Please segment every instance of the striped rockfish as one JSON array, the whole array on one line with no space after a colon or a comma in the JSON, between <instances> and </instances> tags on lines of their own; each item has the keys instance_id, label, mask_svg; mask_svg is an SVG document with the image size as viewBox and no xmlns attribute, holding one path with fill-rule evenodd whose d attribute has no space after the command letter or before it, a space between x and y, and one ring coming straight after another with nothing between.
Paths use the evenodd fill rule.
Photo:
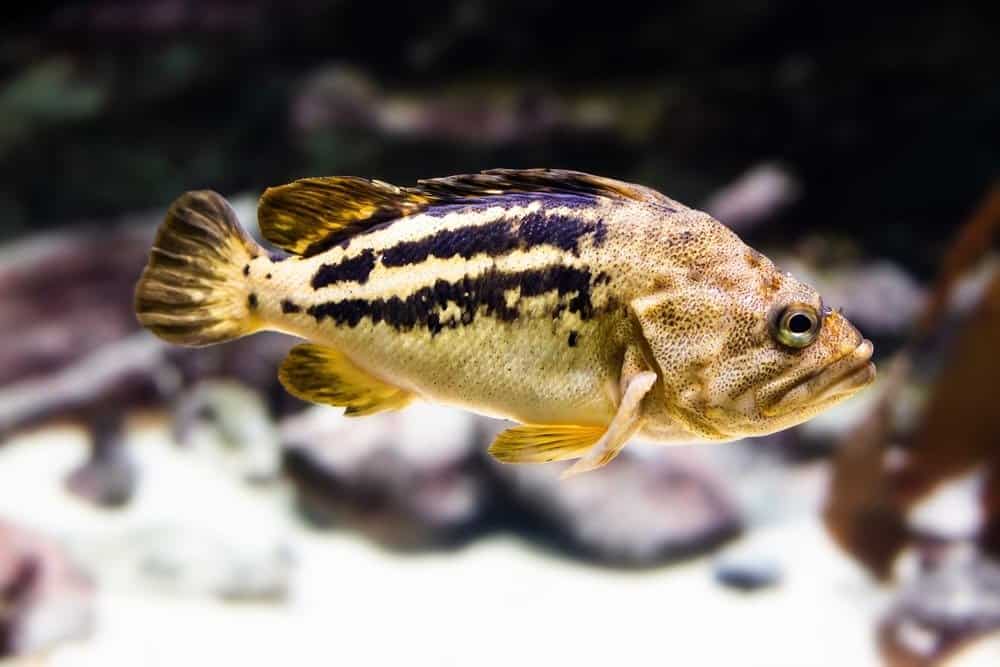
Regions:
<instances>
[{"instance_id":1,"label":"striped rockfish","mask_svg":"<svg viewBox=\"0 0 1000 667\"><path fill-rule=\"evenodd\" d=\"M800 423L873 382L872 345L838 312L825 307L816 291L780 270L716 220L645 187L569 170L502 170L427 180L406 188L354 177L309 178L266 190L259 203L258 220L263 236L284 251L267 252L243 231L227 201L212 191L188 192L171 205L137 289L135 306L140 322L163 339L185 345L208 345L263 330L278 330L310 341L291 349L278 374L287 391L305 400L344 407L349 416L399 408L419 397L521 422L498 436L490 453L505 462L537 462L578 458L567 474L592 469L609 462L634 434L661 442L719 441L769 433Z\"/></svg>"}]
</instances>

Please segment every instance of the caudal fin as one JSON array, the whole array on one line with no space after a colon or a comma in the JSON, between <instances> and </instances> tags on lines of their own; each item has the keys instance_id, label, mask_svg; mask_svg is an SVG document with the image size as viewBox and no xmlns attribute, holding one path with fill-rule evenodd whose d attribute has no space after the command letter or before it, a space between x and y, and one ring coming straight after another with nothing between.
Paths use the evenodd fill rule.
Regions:
<instances>
[{"instance_id":1,"label":"caudal fin","mask_svg":"<svg viewBox=\"0 0 1000 667\"><path fill-rule=\"evenodd\" d=\"M138 283L135 298L135 309L140 323L165 341L189 346L201 346L222 342L254 332L260 326L252 310L252 300L245 269L249 262L264 251L240 226L235 213L227 201L218 193L206 190L188 192L177 199L171 206L157 233L147 265Z\"/></svg>"}]
</instances>

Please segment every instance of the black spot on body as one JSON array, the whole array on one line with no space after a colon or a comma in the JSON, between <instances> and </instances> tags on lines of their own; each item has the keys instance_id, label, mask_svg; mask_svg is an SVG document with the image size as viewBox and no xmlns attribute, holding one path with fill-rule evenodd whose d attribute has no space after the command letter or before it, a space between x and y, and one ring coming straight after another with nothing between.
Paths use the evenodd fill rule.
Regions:
<instances>
[{"instance_id":1,"label":"black spot on body","mask_svg":"<svg viewBox=\"0 0 1000 667\"><path fill-rule=\"evenodd\" d=\"M269 254L269 258L272 262L276 263L281 262L288 259L294 255L280 251L270 251Z\"/></svg>"},{"instance_id":2,"label":"black spot on body","mask_svg":"<svg viewBox=\"0 0 1000 667\"><path fill-rule=\"evenodd\" d=\"M311 282L313 289L319 289L334 283L345 281L353 281L362 284L366 282L375 265L375 255L371 249L367 249L358 255L352 258L344 260L336 264L324 264L318 269Z\"/></svg>"},{"instance_id":3,"label":"black spot on body","mask_svg":"<svg viewBox=\"0 0 1000 667\"><path fill-rule=\"evenodd\" d=\"M283 299L281 303L282 312L286 314L297 313L301 311L301 307L288 299Z\"/></svg>"},{"instance_id":4,"label":"black spot on body","mask_svg":"<svg viewBox=\"0 0 1000 667\"><path fill-rule=\"evenodd\" d=\"M249 264L245 264L242 271L244 276L248 276L250 271L250 266Z\"/></svg>"},{"instance_id":5,"label":"black spot on body","mask_svg":"<svg viewBox=\"0 0 1000 667\"><path fill-rule=\"evenodd\" d=\"M578 342L578 331L570 331L568 338L568 343L569 347L576 347Z\"/></svg>"},{"instance_id":6,"label":"black spot on body","mask_svg":"<svg viewBox=\"0 0 1000 667\"><path fill-rule=\"evenodd\" d=\"M596 247L601 247L606 240L607 232L607 228L603 219L600 219L596 224L594 228L593 238L593 242Z\"/></svg>"},{"instance_id":7,"label":"black spot on body","mask_svg":"<svg viewBox=\"0 0 1000 667\"><path fill-rule=\"evenodd\" d=\"M248 308L251 310L255 310L258 306L258 296L254 293L250 293L247 298Z\"/></svg>"},{"instance_id":8,"label":"black spot on body","mask_svg":"<svg viewBox=\"0 0 1000 667\"><path fill-rule=\"evenodd\" d=\"M265 278L269 280L272 279L272 275L271 273L267 273L265 277Z\"/></svg>"}]
</instances>

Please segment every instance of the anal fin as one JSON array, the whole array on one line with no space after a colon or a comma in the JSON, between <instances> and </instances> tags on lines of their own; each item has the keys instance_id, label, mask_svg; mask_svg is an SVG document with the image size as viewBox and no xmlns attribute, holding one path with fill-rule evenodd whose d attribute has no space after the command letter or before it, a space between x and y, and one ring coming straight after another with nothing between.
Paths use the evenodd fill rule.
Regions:
<instances>
[{"instance_id":1,"label":"anal fin","mask_svg":"<svg viewBox=\"0 0 1000 667\"><path fill-rule=\"evenodd\" d=\"M344 407L346 416L361 416L403 407L413 399L413 394L376 378L359 368L344 355L334 349L312 344L300 344L291 349L279 369L279 380L288 392L297 397L310 402Z\"/></svg>"},{"instance_id":2,"label":"anal fin","mask_svg":"<svg viewBox=\"0 0 1000 667\"><path fill-rule=\"evenodd\" d=\"M503 463L538 463L563 460L580 456L587 451L601 438L605 431L605 427L597 426L557 425L523 425L508 429L499 434L489 448L489 453Z\"/></svg>"}]
</instances>

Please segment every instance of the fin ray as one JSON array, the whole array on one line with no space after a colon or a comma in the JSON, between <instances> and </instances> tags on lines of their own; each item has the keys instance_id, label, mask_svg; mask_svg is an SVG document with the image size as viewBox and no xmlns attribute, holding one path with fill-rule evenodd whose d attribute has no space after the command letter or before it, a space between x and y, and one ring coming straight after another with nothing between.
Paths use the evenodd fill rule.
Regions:
<instances>
[{"instance_id":1,"label":"fin ray","mask_svg":"<svg viewBox=\"0 0 1000 667\"><path fill-rule=\"evenodd\" d=\"M556 425L522 425L505 430L499 434L489 448L489 453L499 461L507 463L538 463L563 460L580 456L592 447L602 436L606 429L600 426Z\"/></svg>"}]
</instances>

